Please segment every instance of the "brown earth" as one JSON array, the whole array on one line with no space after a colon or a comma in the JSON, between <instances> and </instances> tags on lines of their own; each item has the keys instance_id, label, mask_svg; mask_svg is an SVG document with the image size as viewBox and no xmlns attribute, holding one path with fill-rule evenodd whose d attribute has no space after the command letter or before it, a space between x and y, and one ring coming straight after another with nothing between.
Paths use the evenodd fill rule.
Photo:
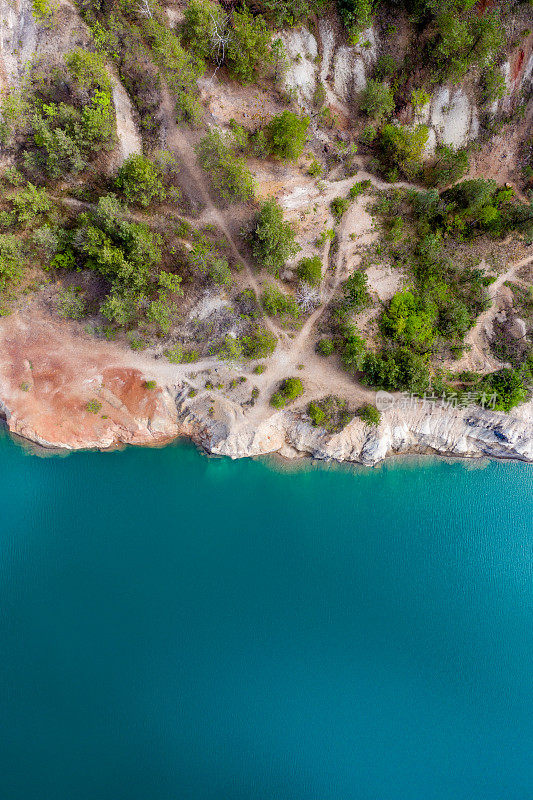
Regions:
<instances>
[{"instance_id":1,"label":"brown earth","mask_svg":"<svg viewBox=\"0 0 533 800\"><path fill-rule=\"evenodd\" d=\"M122 443L147 444L162 443L177 435L177 428L167 396L161 388L149 389L144 386L147 379L141 370L126 365L127 354L112 343L86 338L77 332L75 324L50 319L35 303L30 308L4 319L0 326L0 390L10 431L45 445L56 447L107 447ZM90 402L95 402L95 413L87 409Z\"/></svg>"}]
</instances>

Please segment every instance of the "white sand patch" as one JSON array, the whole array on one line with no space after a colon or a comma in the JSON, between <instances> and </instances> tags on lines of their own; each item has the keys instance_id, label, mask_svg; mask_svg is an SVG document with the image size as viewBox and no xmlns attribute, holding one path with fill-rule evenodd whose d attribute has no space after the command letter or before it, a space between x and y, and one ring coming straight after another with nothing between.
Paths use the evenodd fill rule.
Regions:
<instances>
[{"instance_id":1,"label":"white sand patch","mask_svg":"<svg viewBox=\"0 0 533 800\"><path fill-rule=\"evenodd\" d=\"M382 302L388 302L394 295L398 291L404 286L404 277L400 271L389 266L377 265L372 264L366 271L369 286L378 296Z\"/></svg>"},{"instance_id":2,"label":"white sand patch","mask_svg":"<svg viewBox=\"0 0 533 800\"><path fill-rule=\"evenodd\" d=\"M305 27L300 29L292 30L282 35L282 39L291 61L285 77L285 83L288 90L294 92L299 100L304 106L309 104L312 100L316 85L316 76L317 68L315 61L318 54L318 46L315 38Z\"/></svg>"},{"instance_id":3,"label":"white sand patch","mask_svg":"<svg viewBox=\"0 0 533 800\"><path fill-rule=\"evenodd\" d=\"M194 319L201 320L205 319L215 312L219 311L226 307L229 308L227 301L223 298L217 295L212 296L207 296L199 300L197 304L193 307L189 313L189 318Z\"/></svg>"},{"instance_id":4,"label":"white sand patch","mask_svg":"<svg viewBox=\"0 0 533 800\"><path fill-rule=\"evenodd\" d=\"M457 90L451 97L448 88L441 88L436 94L433 100L431 118L431 123L436 132L438 140L445 144L458 148L463 146L468 142L471 119L471 110L470 101L462 89Z\"/></svg>"},{"instance_id":5,"label":"white sand patch","mask_svg":"<svg viewBox=\"0 0 533 800\"><path fill-rule=\"evenodd\" d=\"M122 163L129 155L142 153L142 140L134 122L133 111L129 97L122 84L114 73L109 71L112 88L113 102L115 107L117 135L119 140L119 146L120 154L119 163Z\"/></svg>"},{"instance_id":6,"label":"white sand patch","mask_svg":"<svg viewBox=\"0 0 533 800\"><path fill-rule=\"evenodd\" d=\"M335 45L336 36L331 24L328 20L321 19L319 23L319 31L322 47L322 59L320 71L320 78L323 82L326 80L331 66Z\"/></svg>"}]
</instances>

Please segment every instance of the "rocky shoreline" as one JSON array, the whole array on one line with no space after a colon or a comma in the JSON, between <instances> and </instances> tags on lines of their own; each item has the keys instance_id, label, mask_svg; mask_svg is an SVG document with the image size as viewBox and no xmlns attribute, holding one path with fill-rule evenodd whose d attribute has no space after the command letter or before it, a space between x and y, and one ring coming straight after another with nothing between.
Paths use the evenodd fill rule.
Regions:
<instances>
[{"instance_id":1,"label":"rocky shoreline","mask_svg":"<svg viewBox=\"0 0 533 800\"><path fill-rule=\"evenodd\" d=\"M528 402L509 415L472 406L464 408L446 408L437 403L417 402L406 408L399 406L384 411L379 426L372 428L356 417L339 433L329 434L322 428L315 428L299 414L288 410L275 411L255 425L240 406L225 398L207 393L192 399L188 397L188 384L159 388L157 400L146 417L130 413L121 419L105 419L101 430L88 429L80 413L73 413L67 426L63 420L52 436L47 432L46 417L41 417L41 426L32 425L4 401L0 401L0 410L10 432L50 450L111 449L125 445L161 446L181 437L189 438L209 454L235 459L276 454L287 459L308 458L373 466L393 455L427 454L465 458L485 457L533 462L533 402ZM123 412L127 411L122 400L115 396L115 405ZM61 436L60 427L70 432L68 436Z\"/></svg>"}]
</instances>

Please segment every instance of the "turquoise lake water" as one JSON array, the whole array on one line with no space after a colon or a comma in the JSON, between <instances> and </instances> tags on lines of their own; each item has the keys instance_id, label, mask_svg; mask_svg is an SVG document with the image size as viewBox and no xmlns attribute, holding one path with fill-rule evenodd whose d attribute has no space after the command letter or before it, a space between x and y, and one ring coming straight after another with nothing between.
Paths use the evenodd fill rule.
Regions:
<instances>
[{"instance_id":1,"label":"turquoise lake water","mask_svg":"<svg viewBox=\"0 0 533 800\"><path fill-rule=\"evenodd\" d=\"M0 452L3 493L0 521L0 800L530 800L533 796L533 468L518 463L491 463L483 469L429 460L390 463L374 471L322 467L285 471L273 462L210 460L188 445L42 458L31 456L2 434Z\"/></svg>"}]
</instances>

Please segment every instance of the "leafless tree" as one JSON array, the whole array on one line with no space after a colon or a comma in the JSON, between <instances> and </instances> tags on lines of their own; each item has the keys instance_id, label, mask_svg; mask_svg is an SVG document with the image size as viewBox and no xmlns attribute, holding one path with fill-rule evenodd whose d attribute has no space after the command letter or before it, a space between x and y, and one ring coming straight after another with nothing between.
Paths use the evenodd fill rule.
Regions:
<instances>
[{"instance_id":1,"label":"leafless tree","mask_svg":"<svg viewBox=\"0 0 533 800\"><path fill-rule=\"evenodd\" d=\"M311 311L320 305L320 293L318 289L305 282L301 282L298 287L296 297L297 302L302 311L307 312Z\"/></svg>"}]
</instances>

